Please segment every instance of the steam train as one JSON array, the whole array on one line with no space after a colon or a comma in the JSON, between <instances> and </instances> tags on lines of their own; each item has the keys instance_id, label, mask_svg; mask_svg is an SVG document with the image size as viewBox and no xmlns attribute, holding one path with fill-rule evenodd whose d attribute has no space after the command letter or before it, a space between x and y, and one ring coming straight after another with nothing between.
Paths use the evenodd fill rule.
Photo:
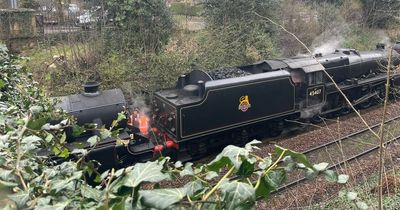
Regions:
<instances>
[{"instance_id":1,"label":"steam train","mask_svg":"<svg viewBox=\"0 0 400 210\"><path fill-rule=\"evenodd\" d=\"M84 93L61 97L60 107L77 118L78 124L93 123L109 126L119 112L125 111L128 120L121 125L124 129L118 138L126 140L124 144L117 144L115 139L110 138L100 142L95 149L90 152L89 157L100 162L102 168L121 167L135 163L149 160L160 155L165 155L183 161L203 156L211 150L230 144L242 145L251 139L266 135L278 137L291 120L319 122L320 117L348 113L349 107L335 86L333 80L353 104L361 110L379 102L384 97L387 72L385 68L388 63L388 52L383 44L378 44L376 50L363 52L352 49L339 49L328 55L317 54L313 57L300 56L288 58L265 60L250 65L206 71L194 70L187 74L179 76L176 87L171 89L157 91L150 100L151 112L146 113L138 107L129 107L121 89L116 89L100 91L96 83L86 84ZM390 81L391 91L397 90L400 85L400 76L394 67L400 64L400 51L393 51ZM397 44L394 49L400 49Z\"/></svg>"}]
</instances>

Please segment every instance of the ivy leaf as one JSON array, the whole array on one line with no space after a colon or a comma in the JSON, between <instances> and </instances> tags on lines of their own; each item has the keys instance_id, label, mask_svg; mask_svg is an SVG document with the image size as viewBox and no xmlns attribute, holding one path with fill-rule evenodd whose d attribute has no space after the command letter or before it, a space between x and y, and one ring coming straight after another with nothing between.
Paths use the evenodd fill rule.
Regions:
<instances>
[{"instance_id":1,"label":"ivy leaf","mask_svg":"<svg viewBox=\"0 0 400 210\"><path fill-rule=\"evenodd\" d=\"M214 171L210 171L208 172L207 173L207 174L205 178L206 180L210 180L216 177L218 177L218 173L217 173Z\"/></svg>"},{"instance_id":2,"label":"ivy leaf","mask_svg":"<svg viewBox=\"0 0 400 210\"><path fill-rule=\"evenodd\" d=\"M318 176L318 172L313 170L309 168L308 168L306 172L305 177L310 180L316 178Z\"/></svg>"},{"instance_id":3,"label":"ivy leaf","mask_svg":"<svg viewBox=\"0 0 400 210\"><path fill-rule=\"evenodd\" d=\"M86 141L89 143L90 147L91 147L97 143L99 141L99 137L97 136L93 136L91 137Z\"/></svg>"},{"instance_id":4,"label":"ivy leaf","mask_svg":"<svg viewBox=\"0 0 400 210\"><path fill-rule=\"evenodd\" d=\"M4 88L6 83L5 84L4 80L0 79L0 89Z\"/></svg>"},{"instance_id":5,"label":"ivy leaf","mask_svg":"<svg viewBox=\"0 0 400 210\"><path fill-rule=\"evenodd\" d=\"M252 164L245 159L240 166L239 170L237 172L238 175L244 177L248 177L252 175L254 171L254 164Z\"/></svg>"},{"instance_id":6,"label":"ivy leaf","mask_svg":"<svg viewBox=\"0 0 400 210\"><path fill-rule=\"evenodd\" d=\"M81 194L86 198L93 199L95 201L100 201L102 194L103 193L99 190L95 188L93 188L88 185L81 185Z\"/></svg>"},{"instance_id":7,"label":"ivy leaf","mask_svg":"<svg viewBox=\"0 0 400 210\"><path fill-rule=\"evenodd\" d=\"M183 166L182 162L180 161L176 161L178 162L175 162L174 166L175 168L179 168Z\"/></svg>"},{"instance_id":8,"label":"ivy leaf","mask_svg":"<svg viewBox=\"0 0 400 210\"><path fill-rule=\"evenodd\" d=\"M157 189L153 190L139 191L141 197L140 201L141 200L142 204L148 207L152 208L161 209L165 209L172 205L173 204L178 202L183 199L186 195L185 190L184 188L177 188L175 189Z\"/></svg>"},{"instance_id":9,"label":"ivy leaf","mask_svg":"<svg viewBox=\"0 0 400 210\"><path fill-rule=\"evenodd\" d=\"M272 157L270 156L263 158L263 160L259 162L258 167L263 170L269 167L270 165L271 167L272 161Z\"/></svg>"},{"instance_id":10,"label":"ivy leaf","mask_svg":"<svg viewBox=\"0 0 400 210\"><path fill-rule=\"evenodd\" d=\"M242 158L247 159L249 156L249 151L244 148L237 147L237 146L230 145L226 147L225 147L221 153L210 163L208 165L209 170L215 171L219 171L220 169L226 165L230 165L232 164L238 170L240 167L242 163Z\"/></svg>"},{"instance_id":11,"label":"ivy leaf","mask_svg":"<svg viewBox=\"0 0 400 210\"><path fill-rule=\"evenodd\" d=\"M23 209L23 208L26 204L29 199L29 192L21 191L20 192L9 195L8 196L10 199L14 201L19 209Z\"/></svg>"},{"instance_id":12,"label":"ivy leaf","mask_svg":"<svg viewBox=\"0 0 400 210\"><path fill-rule=\"evenodd\" d=\"M120 112L119 114L118 112L117 122L119 122L125 119L126 119L126 115L122 112Z\"/></svg>"},{"instance_id":13,"label":"ivy leaf","mask_svg":"<svg viewBox=\"0 0 400 210\"><path fill-rule=\"evenodd\" d=\"M40 145L40 141L43 140L39 137L34 135L33 135L23 138L21 142L23 150L28 151L34 150L35 149Z\"/></svg>"},{"instance_id":14,"label":"ivy leaf","mask_svg":"<svg viewBox=\"0 0 400 210\"><path fill-rule=\"evenodd\" d=\"M110 137L111 137L111 132L109 130L105 129L101 129L100 132L100 136L101 140L104 140Z\"/></svg>"},{"instance_id":15,"label":"ivy leaf","mask_svg":"<svg viewBox=\"0 0 400 210\"><path fill-rule=\"evenodd\" d=\"M257 147L253 145L262 143L261 141L257 140L256 141L255 139L251 141L245 145L245 149L251 152L254 148L258 148Z\"/></svg>"},{"instance_id":16,"label":"ivy leaf","mask_svg":"<svg viewBox=\"0 0 400 210\"><path fill-rule=\"evenodd\" d=\"M313 168L313 165L309 162L307 158L304 154L289 150L283 148L277 145L275 145L275 154L279 156L285 151L285 154L288 156L292 157L295 161L303 164L308 168Z\"/></svg>"},{"instance_id":17,"label":"ivy leaf","mask_svg":"<svg viewBox=\"0 0 400 210\"><path fill-rule=\"evenodd\" d=\"M4 186L7 187L14 187L18 186L18 184L13 182L0 180L0 188Z\"/></svg>"},{"instance_id":18,"label":"ivy leaf","mask_svg":"<svg viewBox=\"0 0 400 210\"><path fill-rule=\"evenodd\" d=\"M347 182L349 178L349 176L344 174L342 174L338 176L338 180L337 183L343 184L347 183Z\"/></svg>"},{"instance_id":19,"label":"ivy leaf","mask_svg":"<svg viewBox=\"0 0 400 210\"><path fill-rule=\"evenodd\" d=\"M54 204L50 205L46 205L38 206L37 209L44 210L63 210L67 207L70 202L70 201L66 200L68 201L60 202L58 202Z\"/></svg>"},{"instance_id":20,"label":"ivy leaf","mask_svg":"<svg viewBox=\"0 0 400 210\"><path fill-rule=\"evenodd\" d=\"M368 209L368 205L364 202L360 201L357 201L356 204L359 209L363 210L367 210Z\"/></svg>"},{"instance_id":21,"label":"ivy leaf","mask_svg":"<svg viewBox=\"0 0 400 210\"><path fill-rule=\"evenodd\" d=\"M163 165L158 163L159 162L148 162L144 163L139 163L134 166L133 170L128 172L126 178L127 176L127 179L124 184L124 186L135 188L136 187L143 182L159 182L170 178L170 176L166 174L162 173L162 171Z\"/></svg>"},{"instance_id":22,"label":"ivy leaf","mask_svg":"<svg viewBox=\"0 0 400 210\"><path fill-rule=\"evenodd\" d=\"M6 159L4 157L0 156L0 166L2 166L6 163Z\"/></svg>"},{"instance_id":23,"label":"ivy leaf","mask_svg":"<svg viewBox=\"0 0 400 210\"><path fill-rule=\"evenodd\" d=\"M256 196L259 197L268 198L271 193L271 192L275 190L265 179L265 177L259 177L259 181L260 183L256 189Z\"/></svg>"},{"instance_id":24,"label":"ivy leaf","mask_svg":"<svg viewBox=\"0 0 400 210\"><path fill-rule=\"evenodd\" d=\"M320 172L326 170L327 166L328 168L329 163L323 162L322 163L316 164L312 167L315 169L315 170Z\"/></svg>"},{"instance_id":25,"label":"ivy leaf","mask_svg":"<svg viewBox=\"0 0 400 210\"><path fill-rule=\"evenodd\" d=\"M194 175L193 169L192 167L193 163L186 163L184 169L180 172L180 176L182 177L187 175L192 176Z\"/></svg>"},{"instance_id":26,"label":"ivy leaf","mask_svg":"<svg viewBox=\"0 0 400 210\"><path fill-rule=\"evenodd\" d=\"M326 170L325 172L324 170L325 178L328 182L337 182L338 180L338 175L335 171L331 170Z\"/></svg>"},{"instance_id":27,"label":"ivy leaf","mask_svg":"<svg viewBox=\"0 0 400 210\"><path fill-rule=\"evenodd\" d=\"M73 137L77 137L83 133L85 132L85 128L82 127L77 125L74 125L72 128L72 135Z\"/></svg>"},{"instance_id":28,"label":"ivy leaf","mask_svg":"<svg viewBox=\"0 0 400 210\"><path fill-rule=\"evenodd\" d=\"M269 184L269 185L275 189L277 189L287 180L287 176L285 171L283 170L275 170L270 172L269 172L265 178Z\"/></svg>"},{"instance_id":29,"label":"ivy leaf","mask_svg":"<svg viewBox=\"0 0 400 210\"><path fill-rule=\"evenodd\" d=\"M223 200L225 203L225 207L224 209L232 210L237 209L249 209L254 205L256 196L255 190L253 187L246 183L240 182L224 182L220 187L223 196Z\"/></svg>"},{"instance_id":30,"label":"ivy leaf","mask_svg":"<svg viewBox=\"0 0 400 210\"><path fill-rule=\"evenodd\" d=\"M188 196L192 197L193 196L197 194L195 193L197 193L204 189L204 186L203 186L201 181L199 180L194 180L196 181L192 181L188 183L184 186L185 192Z\"/></svg>"},{"instance_id":31,"label":"ivy leaf","mask_svg":"<svg viewBox=\"0 0 400 210\"><path fill-rule=\"evenodd\" d=\"M357 197L357 193L353 192L347 192L346 196L349 201L352 201L356 199Z\"/></svg>"}]
</instances>

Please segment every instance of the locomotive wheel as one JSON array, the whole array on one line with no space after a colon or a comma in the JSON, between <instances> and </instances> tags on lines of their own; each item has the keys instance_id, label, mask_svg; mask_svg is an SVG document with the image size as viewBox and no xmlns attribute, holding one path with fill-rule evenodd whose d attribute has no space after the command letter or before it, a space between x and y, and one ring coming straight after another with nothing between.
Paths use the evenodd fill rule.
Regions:
<instances>
[{"instance_id":1,"label":"locomotive wheel","mask_svg":"<svg viewBox=\"0 0 400 210\"><path fill-rule=\"evenodd\" d=\"M280 135L282 135L280 134L284 131L281 129L271 129L269 132L269 136L272 137L276 137Z\"/></svg>"},{"instance_id":2,"label":"locomotive wheel","mask_svg":"<svg viewBox=\"0 0 400 210\"><path fill-rule=\"evenodd\" d=\"M351 109L349 108L343 108L340 110L340 114L342 115L346 115L350 113L351 111Z\"/></svg>"},{"instance_id":3,"label":"locomotive wheel","mask_svg":"<svg viewBox=\"0 0 400 210\"><path fill-rule=\"evenodd\" d=\"M316 124L318 124L322 122L323 120L321 116L320 115L316 115L310 119L311 123Z\"/></svg>"},{"instance_id":4,"label":"locomotive wheel","mask_svg":"<svg viewBox=\"0 0 400 210\"><path fill-rule=\"evenodd\" d=\"M373 100L369 99L368 100L359 104L359 106L361 109L365 109L370 107L372 105L372 101Z\"/></svg>"}]
</instances>

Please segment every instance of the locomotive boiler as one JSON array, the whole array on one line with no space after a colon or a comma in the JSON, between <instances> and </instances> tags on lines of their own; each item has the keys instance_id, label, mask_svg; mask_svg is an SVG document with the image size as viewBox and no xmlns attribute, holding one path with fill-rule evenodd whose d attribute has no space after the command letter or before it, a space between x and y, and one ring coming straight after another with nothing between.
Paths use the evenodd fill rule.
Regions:
<instances>
[{"instance_id":1,"label":"locomotive boiler","mask_svg":"<svg viewBox=\"0 0 400 210\"><path fill-rule=\"evenodd\" d=\"M321 118L347 113L349 108L344 99L335 86L334 81L353 104L359 109L366 108L380 101L385 92L387 52L383 44L378 44L376 50L363 52L352 49L340 49L328 55L317 54L313 57L298 56L298 57L265 60L249 65L211 70L195 70L178 78L176 87L170 89L157 91L151 100L151 113L144 113L139 110L127 112L128 124L121 135L130 143L123 145L118 145L111 139L92 152L91 158L98 160L107 167L117 167L147 160L162 155L167 155L180 160L187 160L203 156L210 151L232 144L242 145L252 138L259 138L263 136L278 136L291 120L318 122ZM96 101L86 96L69 96L69 102L61 105L70 110L83 122L91 121L90 118L100 120L104 123L109 123L107 113L114 117L122 108L123 95L117 90L112 90L113 94L102 96L108 99L95 100L101 104L93 105L91 101ZM400 85L400 77L394 69L400 62L398 53L394 50L390 80L391 90L396 90ZM72 106L71 103L86 104L85 106Z\"/></svg>"}]
</instances>

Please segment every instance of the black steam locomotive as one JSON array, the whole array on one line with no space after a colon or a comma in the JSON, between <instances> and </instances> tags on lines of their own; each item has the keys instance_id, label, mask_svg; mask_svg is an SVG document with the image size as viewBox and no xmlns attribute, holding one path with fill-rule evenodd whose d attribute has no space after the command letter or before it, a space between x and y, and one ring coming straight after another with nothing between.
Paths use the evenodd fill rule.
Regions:
<instances>
[{"instance_id":1,"label":"black steam locomotive","mask_svg":"<svg viewBox=\"0 0 400 210\"><path fill-rule=\"evenodd\" d=\"M207 71L195 70L179 77L175 88L156 92L151 100L151 113L145 113L137 109L127 111L128 120L120 137L128 140L129 144L117 145L113 138L100 143L90 154L90 158L98 160L106 168L122 166L151 159L161 154L182 160L187 160L202 156L211 150L230 144L243 144L253 138L267 135L278 136L290 120L301 120L318 122L321 116L328 116L348 112L349 108L344 99L324 71L325 70L338 85L352 103L359 108L366 108L382 99L385 92L386 72L385 68L388 63L387 52L384 45L378 44L375 51L359 52L353 49L340 49L331 54L325 55L318 54L314 57L300 57L266 60L251 65ZM60 106L78 118L78 123L94 122L109 125L118 112L126 110L126 102L120 89L99 91L96 84L88 84L85 93L63 97ZM393 67L390 79L391 90L394 90L400 86L400 76ZM400 54L393 52L392 66L400 65Z\"/></svg>"}]
</instances>

